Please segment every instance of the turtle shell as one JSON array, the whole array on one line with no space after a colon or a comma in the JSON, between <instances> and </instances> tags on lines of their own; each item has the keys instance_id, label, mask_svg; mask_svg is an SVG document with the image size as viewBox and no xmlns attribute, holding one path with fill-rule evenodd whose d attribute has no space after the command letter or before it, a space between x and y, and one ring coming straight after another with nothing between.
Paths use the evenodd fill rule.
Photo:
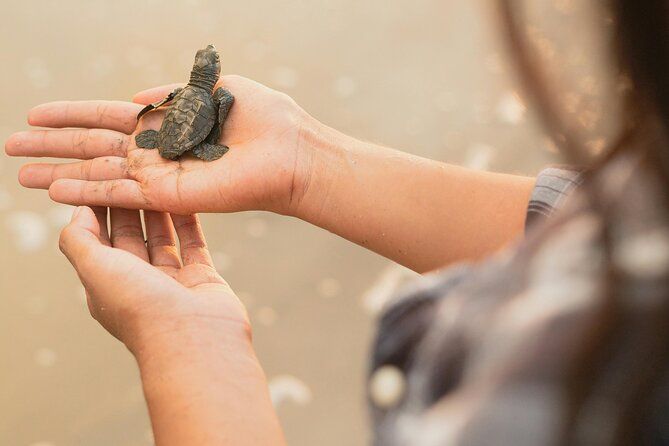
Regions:
<instances>
[{"instance_id":1,"label":"turtle shell","mask_svg":"<svg viewBox=\"0 0 669 446\"><path fill-rule=\"evenodd\" d=\"M163 157L173 159L193 148L207 137L214 126L216 121L216 108L211 94L200 88L186 86L174 99L167 112L158 135L158 146Z\"/></svg>"}]
</instances>

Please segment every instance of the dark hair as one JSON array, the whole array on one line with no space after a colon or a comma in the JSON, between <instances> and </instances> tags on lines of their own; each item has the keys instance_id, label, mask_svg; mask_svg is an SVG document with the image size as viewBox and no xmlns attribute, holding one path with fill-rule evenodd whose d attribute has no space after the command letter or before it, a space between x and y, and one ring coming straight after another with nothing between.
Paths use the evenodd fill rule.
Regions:
<instances>
[{"instance_id":1,"label":"dark hair","mask_svg":"<svg viewBox=\"0 0 669 446\"><path fill-rule=\"evenodd\" d=\"M584 186L591 208L601 216L603 227L601 238L607 266L603 301L598 318L582 341L570 365L571 371L564 382L567 402L562 444L638 444L642 421L649 407L653 389L666 371L669 360L669 272L648 292L662 293L661 305L647 309L643 315L648 323L636 334L637 341L623 362L612 365L610 345L631 334L622 330L622 322L626 316L623 307L626 276L615 264L616 238L612 235L615 222L602 182L598 180L598 173L617 153L636 151L645 159L644 167L660 182L663 203L656 204L669 208L669 0L609 0L603 3L612 17L615 28L611 44L618 70L628 78L631 84L624 98L624 110L619 136L600 159L591 159L579 134L550 92L543 72L526 37L521 2L514 0L498 0L511 55L517 64L517 72L528 96L549 135L570 162L589 166L590 170ZM597 434L593 435L590 423L596 422L591 405L603 392L616 392L615 407L607 407L606 426L596 426ZM611 367L615 367L626 389L616 389L601 382L610 376Z\"/></svg>"}]
</instances>

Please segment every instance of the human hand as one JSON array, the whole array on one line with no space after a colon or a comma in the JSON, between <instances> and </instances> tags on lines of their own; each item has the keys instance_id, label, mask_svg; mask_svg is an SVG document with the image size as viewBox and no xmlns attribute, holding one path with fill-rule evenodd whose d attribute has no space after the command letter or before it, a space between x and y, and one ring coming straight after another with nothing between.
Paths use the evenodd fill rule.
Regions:
<instances>
[{"instance_id":1,"label":"human hand","mask_svg":"<svg viewBox=\"0 0 669 446\"><path fill-rule=\"evenodd\" d=\"M271 403L266 378L252 347L250 327L245 310L230 288L214 269L196 215L181 216L149 211L144 213L147 241L145 245L139 212L120 209L110 210L111 232L107 233L107 213L105 208L77 207L70 224L61 232L60 247L76 269L85 288L90 312L101 325L125 344L137 359L156 444L227 444L234 439L234 444L285 444L279 423ZM179 237L180 255L176 248L175 237Z\"/></svg>"},{"instance_id":2,"label":"human hand","mask_svg":"<svg viewBox=\"0 0 669 446\"><path fill-rule=\"evenodd\" d=\"M216 87L223 85L234 93L236 100L225 123L220 142L232 148L225 156L213 162L205 162L189 156L173 161L163 159L156 150L139 149L133 137L145 129L159 129L165 113L163 108L145 115L137 124L136 115L146 104L165 98L177 85L170 85L147 90L136 95L133 103L114 101L54 102L40 105L29 111L28 124L50 128L16 133L6 141L6 153L14 156L71 158L84 160L67 164L39 163L24 165L19 174L19 182L26 187L48 189L52 200L66 204L163 211L181 214L201 212L232 212L248 210L269 210L288 215L305 188L304 178L308 178L309 155L301 152L301 142L312 120L290 97L248 79L237 76L223 76Z\"/></svg>"},{"instance_id":3,"label":"human hand","mask_svg":"<svg viewBox=\"0 0 669 446\"><path fill-rule=\"evenodd\" d=\"M96 213L86 206L75 209L71 223L61 232L60 248L74 266L86 290L88 306L91 314L105 329L120 340L136 355L150 339L168 334L172 337L191 336L215 325L217 331L224 330L250 338L250 328L245 309L228 285L215 270L196 215L183 216L147 211L144 216L147 238L145 245L139 211L110 209L111 231L107 231L107 213L105 208L96 208ZM179 240L180 252L176 249L176 236Z\"/></svg>"}]
</instances>

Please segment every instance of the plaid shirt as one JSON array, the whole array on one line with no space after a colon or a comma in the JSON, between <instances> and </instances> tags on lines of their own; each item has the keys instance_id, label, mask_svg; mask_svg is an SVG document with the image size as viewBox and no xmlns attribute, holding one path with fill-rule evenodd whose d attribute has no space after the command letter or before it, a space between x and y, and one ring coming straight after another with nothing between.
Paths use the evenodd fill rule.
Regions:
<instances>
[{"instance_id":1,"label":"plaid shirt","mask_svg":"<svg viewBox=\"0 0 669 446\"><path fill-rule=\"evenodd\" d=\"M394 298L382 316L373 350L368 386L375 445L552 445L559 441L567 405L564 389L572 357L594 319L602 299L603 255L598 239L602 220L590 209L581 189L582 175L569 169L549 168L540 173L527 210L527 236L514 247L478 265L460 265L424 277ZM608 169L611 195L624 204L616 218L617 232L630 248L621 249L621 264L629 270L631 295L637 292L646 296L659 262L669 263L669 238L664 211L654 204L652 187L632 174L639 167L629 161L616 163ZM606 378L583 420L595 436L610 434L607 409L615 407L616 397L626 388L626 378L614 364L601 374ZM648 428L638 444L669 444L669 384L656 389L657 404L648 417ZM623 343L611 346L613 357L623 361L634 349ZM639 322L630 317L630 334Z\"/></svg>"},{"instance_id":2,"label":"plaid shirt","mask_svg":"<svg viewBox=\"0 0 669 446\"><path fill-rule=\"evenodd\" d=\"M538 176L528 205L526 217L526 230L549 217L555 210L560 208L574 189L581 185L583 178L580 171L563 168L550 167L542 171Z\"/></svg>"}]
</instances>

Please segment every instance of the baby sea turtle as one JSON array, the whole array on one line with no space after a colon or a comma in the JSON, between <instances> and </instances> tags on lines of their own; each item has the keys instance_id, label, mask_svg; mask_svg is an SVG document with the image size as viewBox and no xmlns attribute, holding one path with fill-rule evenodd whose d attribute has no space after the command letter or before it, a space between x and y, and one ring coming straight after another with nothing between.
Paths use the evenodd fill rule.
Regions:
<instances>
[{"instance_id":1,"label":"baby sea turtle","mask_svg":"<svg viewBox=\"0 0 669 446\"><path fill-rule=\"evenodd\" d=\"M227 89L219 88L211 94L220 76L220 61L218 52L212 44L197 52L189 81L186 87L176 89L163 100L147 106L137 115L138 120L145 114L166 104L170 104L159 131L147 130L136 135L135 140L138 147L148 149L158 148L162 157L173 160L189 150L197 157L206 161L213 161L224 155L230 148L218 143L222 126L234 101L233 95Z\"/></svg>"}]
</instances>

